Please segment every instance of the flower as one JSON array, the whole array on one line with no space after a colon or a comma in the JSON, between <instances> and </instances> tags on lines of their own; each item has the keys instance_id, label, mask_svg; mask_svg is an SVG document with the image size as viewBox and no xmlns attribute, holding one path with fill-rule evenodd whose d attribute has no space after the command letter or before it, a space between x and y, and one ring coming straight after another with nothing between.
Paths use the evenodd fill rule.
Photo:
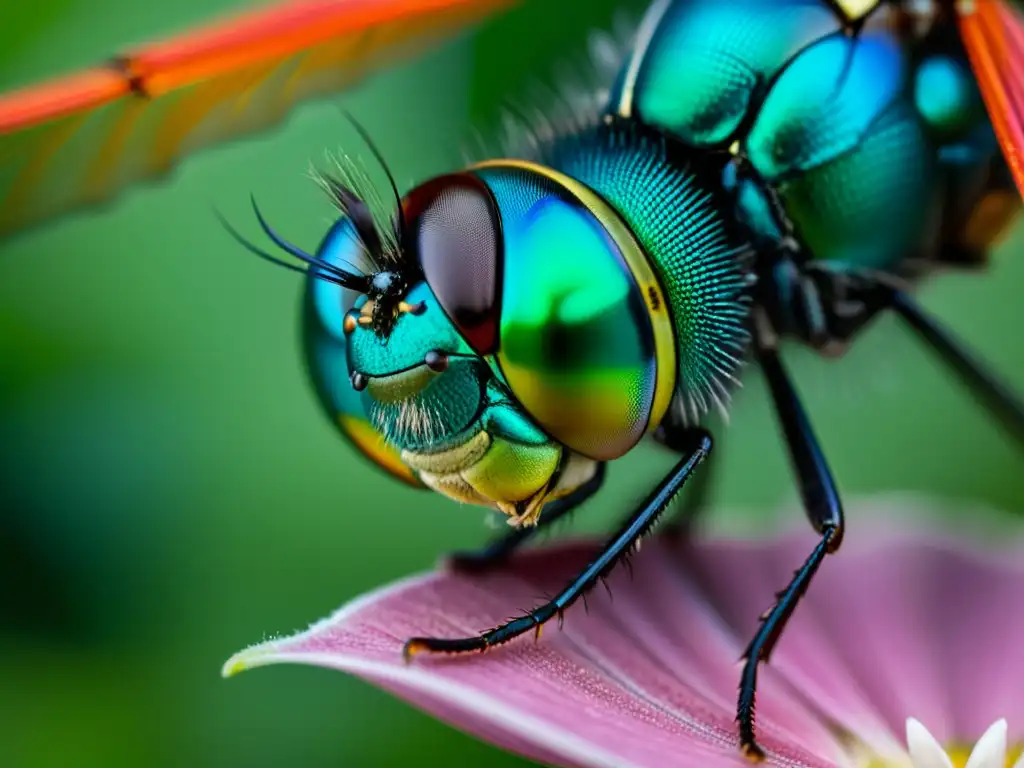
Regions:
<instances>
[{"instance_id":1,"label":"flower","mask_svg":"<svg viewBox=\"0 0 1024 768\"><path fill-rule=\"evenodd\" d=\"M969 768L1002 768L1007 764L1007 723L1004 718L995 723L984 733L970 753L957 755L957 764ZM921 723L912 717L907 720L907 742L911 760L916 768L953 768L953 761L950 755ZM1020 756L1015 764L1014 768L1024 767L1024 756Z\"/></svg>"},{"instance_id":2,"label":"flower","mask_svg":"<svg viewBox=\"0 0 1024 768\"><path fill-rule=\"evenodd\" d=\"M287 662L320 665L352 673L489 742L547 764L570 766L741 766L734 716L740 656L761 612L815 543L812 532L802 532L763 540L720 537L686 544L655 537L632 560L632 569L618 568L609 579L610 595L595 589L584 606L569 610L562 632L551 626L537 643L528 636L485 654L466 657L418 657L406 665L401 646L410 635L462 636L486 629L558 590L594 554L594 541L548 546L519 554L505 567L482 577L440 571L407 579L359 598L303 633L251 647L226 662L224 675L262 665ZM1024 541L995 552L985 550L971 537L933 534L927 525L871 527L894 518L894 504L878 503L854 507L844 549L826 560L759 680L759 739L768 752L768 765L867 768L1024 768L1021 745L1024 734Z\"/></svg>"}]
</instances>

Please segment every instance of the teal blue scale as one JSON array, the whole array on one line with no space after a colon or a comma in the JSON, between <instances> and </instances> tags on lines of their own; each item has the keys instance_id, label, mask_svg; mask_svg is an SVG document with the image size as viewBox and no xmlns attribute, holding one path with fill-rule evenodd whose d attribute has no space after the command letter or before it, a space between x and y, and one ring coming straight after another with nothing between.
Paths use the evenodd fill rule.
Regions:
<instances>
[{"instance_id":1,"label":"teal blue scale","mask_svg":"<svg viewBox=\"0 0 1024 768\"><path fill-rule=\"evenodd\" d=\"M974 77L969 65L965 59L945 54L936 54L928 57L919 64L916 71L914 85L914 98L916 107L929 129L941 144L957 143L974 132L979 125L987 124L985 108ZM995 149L994 145L988 149Z\"/></svg>"}]
</instances>

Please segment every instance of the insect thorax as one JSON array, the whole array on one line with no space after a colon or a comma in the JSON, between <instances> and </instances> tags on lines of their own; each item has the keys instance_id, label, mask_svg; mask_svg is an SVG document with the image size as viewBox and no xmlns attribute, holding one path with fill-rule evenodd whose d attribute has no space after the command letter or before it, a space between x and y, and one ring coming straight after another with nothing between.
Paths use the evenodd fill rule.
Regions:
<instances>
[{"instance_id":1,"label":"insect thorax","mask_svg":"<svg viewBox=\"0 0 1024 768\"><path fill-rule=\"evenodd\" d=\"M838 273L809 303L833 301L822 310L850 312L849 294L857 292L841 274L875 270L914 279L940 263L980 263L1020 208L1018 196L1002 161L952 15L940 12L943 3L859 2L837 3L826 0L678 0L653 2L610 96L608 110L621 118L640 122L694 149L734 157L727 177L736 210L764 253L783 243L798 264ZM773 279L773 264L761 264L761 276ZM852 334L870 312L842 329ZM820 336L842 335L839 329L818 328ZM794 291L791 279L779 292Z\"/></svg>"}]
</instances>

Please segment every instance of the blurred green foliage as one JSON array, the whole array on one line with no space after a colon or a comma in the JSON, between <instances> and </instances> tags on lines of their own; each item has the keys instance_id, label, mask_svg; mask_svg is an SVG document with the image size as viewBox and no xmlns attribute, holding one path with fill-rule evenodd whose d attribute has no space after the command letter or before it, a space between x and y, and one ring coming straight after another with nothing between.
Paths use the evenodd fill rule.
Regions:
<instances>
[{"instance_id":1,"label":"blurred green foliage","mask_svg":"<svg viewBox=\"0 0 1024 768\"><path fill-rule=\"evenodd\" d=\"M398 486L375 472L338 440L305 385L297 341L297 281L234 247L210 213L214 203L250 232L246 196L253 190L276 226L310 249L325 228L331 209L305 174L309 161L356 139L336 110L340 102L366 122L403 185L455 166L471 121L489 122L501 100L547 74L592 25L607 26L617 2L535 2L506 18L330 102L306 106L274 132L191 158L166 182L137 189L103 210L77 216L0 246L0 763L6 766L266 766L521 765L360 683L320 669L274 668L222 682L218 666L234 651L269 634L299 629L365 589L430 565L441 552L482 542L489 534L480 512ZM912 337L886 317L841 362L825 362L794 349L791 363L846 495L896 489L921 491L1013 509L1024 493L1020 456L1010 441ZM11 87L97 61L130 44L176 32L244 0L198 0L149 5L125 0L37 0L0 9L0 87ZM923 298L1019 388L1024 389L1021 294L1024 283L1024 242L1019 229L985 274L944 276L923 287ZM777 525L780 505L796 499L759 376L751 370L720 443L724 460L715 495L715 511ZM612 468L610 488L575 521L577 530L600 531L672 461L654 448L643 447Z\"/></svg>"}]
</instances>

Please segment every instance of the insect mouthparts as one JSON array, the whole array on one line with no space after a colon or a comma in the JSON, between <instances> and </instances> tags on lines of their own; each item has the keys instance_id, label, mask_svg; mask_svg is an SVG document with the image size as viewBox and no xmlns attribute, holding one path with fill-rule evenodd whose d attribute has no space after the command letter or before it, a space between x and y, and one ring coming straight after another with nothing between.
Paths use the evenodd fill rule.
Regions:
<instances>
[{"instance_id":1,"label":"insect mouthparts","mask_svg":"<svg viewBox=\"0 0 1024 768\"><path fill-rule=\"evenodd\" d=\"M368 381L368 377L364 374L356 371L352 373L350 380L352 387L357 391L362 391L366 388Z\"/></svg>"}]
</instances>

